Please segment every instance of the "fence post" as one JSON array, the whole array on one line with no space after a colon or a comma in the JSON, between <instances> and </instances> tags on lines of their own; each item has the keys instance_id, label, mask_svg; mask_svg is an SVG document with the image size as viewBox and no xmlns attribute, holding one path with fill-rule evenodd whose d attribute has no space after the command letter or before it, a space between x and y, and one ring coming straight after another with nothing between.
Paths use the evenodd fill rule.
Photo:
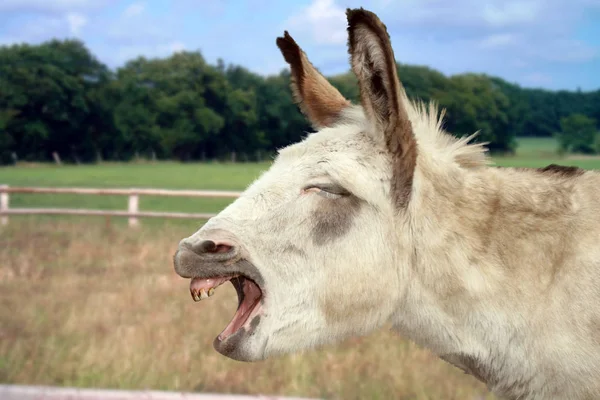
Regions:
<instances>
[{"instance_id":1,"label":"fence post","mask_svg":"<svg viewBox=\"0 0 600 400\"><path fill-rule=\"evenodd\" d=\"M7 192L0 192L0 212L3 212L8 211L9 207L9 193ZM8 223L8 216L7 214L5 215L1 215L0 218L0 225L7 225ZM8 185L0 185L0 188L4 189L8 189Z\"/></svg>"},{"instance_id":2,"label":"fence post","mask_svg":"<svg viewBox=\"0 0 600 400\"><path fill-rule=\"evenodd\" d=\"M133 213L137 213L139 208L139 196L137 193L133 193L129 195L128 208L128 212ZM139 225L139 221L137 217L131 217L130 215L129 220L129 226L131 227L135 227Z\"/></svg>"}]
</instances>

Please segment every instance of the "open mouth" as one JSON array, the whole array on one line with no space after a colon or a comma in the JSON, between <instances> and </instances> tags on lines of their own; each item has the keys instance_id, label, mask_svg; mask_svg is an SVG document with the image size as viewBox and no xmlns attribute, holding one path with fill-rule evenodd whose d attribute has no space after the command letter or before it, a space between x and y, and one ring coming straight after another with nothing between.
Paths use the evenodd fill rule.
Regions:
<instances>
[{"instance_id":1,"label":"open mouth","mask_svg":"<svg viewBox=\"0 0 600 400\"><path fill-rule=\"evenodd\" d=\"M236 290L238 297L238 307L232 319L226 327L217 338L219 341L223 341L234 334L243 327L249 332L251 329L250 323L254 317L259 314L261 307L261 300L263 296L261 289L253 280L243 275L234 275L210 278L193 278L190 283L190 292L194 301L200 301L214 295L215 289L229 280Z\"/></svg>"}]
</instances>

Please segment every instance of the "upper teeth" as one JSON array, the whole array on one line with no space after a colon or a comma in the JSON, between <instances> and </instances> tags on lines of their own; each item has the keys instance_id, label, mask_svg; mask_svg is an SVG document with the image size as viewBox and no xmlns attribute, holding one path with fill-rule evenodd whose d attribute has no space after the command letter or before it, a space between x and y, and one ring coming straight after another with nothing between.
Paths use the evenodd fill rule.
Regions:
<instances>
[{"instance_id":1,"label":"upper teeth","mask_svg":"<svg viewBox=\"0 0 600 400\"><path fill-rule=\"evenodd\" d=\"M195 302L202 300L203 300L213 295L215 290L214 288L210 288L207 293L204 288L199 290L200 291L191 290L191 294Z\"/></svg>"}]
</instances>

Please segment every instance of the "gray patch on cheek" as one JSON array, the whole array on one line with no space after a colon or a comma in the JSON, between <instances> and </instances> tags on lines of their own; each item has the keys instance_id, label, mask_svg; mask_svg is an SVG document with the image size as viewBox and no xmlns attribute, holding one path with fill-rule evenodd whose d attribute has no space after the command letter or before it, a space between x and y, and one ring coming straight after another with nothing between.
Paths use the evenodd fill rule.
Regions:
<instances>
[{"instance_id":1,"label":"gray patch on cheek","mask_svg":"<svg viewBox=\"0 0 600 400\"><path fill-rule=\"evenodd\" d=\"M317 209L314 213L314 225L312 229L312 237L314 245L321 246L327 244L346 235L350 230L353 225L355 219L359 213L361 206L360 200L353 196L332 200L324 200L320 201Z\"/></svg>"}]
</instances>

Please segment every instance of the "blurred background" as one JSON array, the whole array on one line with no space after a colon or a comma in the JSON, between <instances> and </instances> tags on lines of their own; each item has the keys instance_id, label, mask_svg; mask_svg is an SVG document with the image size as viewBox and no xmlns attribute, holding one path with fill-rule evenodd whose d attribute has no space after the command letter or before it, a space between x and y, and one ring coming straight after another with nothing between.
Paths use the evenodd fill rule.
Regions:
<instances>
[{"instance_id":1,"label":"blurred background","mask_svg":"<svg viewBox=\"0 0 600 400\"><path fill-rule=\"evenodd\" d=\"M540 167L553 163L600 169L600 2L596 0L499 1L378 0L367 2L332 0L304 0L286 3L267 0L180 0L164 1L64 0L1 0L0 13L0 383L123 389L141 389L318 397L334 399L456 399L493 398L479 382L387 330L314 351L253 364L234 362L213 351L212 341L232 316L238 302L231 284L219 289L218 296L197 304L188 297L188 281L175 276L171 260L179 239L190 235L264 171L279 148L302 139L310 128L291 100L288 68L274 42L287 29L321 72L348 98L358 101L358 89L348 64L345 8L362 6L378 14L388 27L398 64L399 77L410 97L436 101L446 111L445 128L459 137L480 131L477 140L487 142L495 165ZM167 190L194 190L188 198ZM135 188L152 189L140 194Z\"/></svg>"}]
</instances>

